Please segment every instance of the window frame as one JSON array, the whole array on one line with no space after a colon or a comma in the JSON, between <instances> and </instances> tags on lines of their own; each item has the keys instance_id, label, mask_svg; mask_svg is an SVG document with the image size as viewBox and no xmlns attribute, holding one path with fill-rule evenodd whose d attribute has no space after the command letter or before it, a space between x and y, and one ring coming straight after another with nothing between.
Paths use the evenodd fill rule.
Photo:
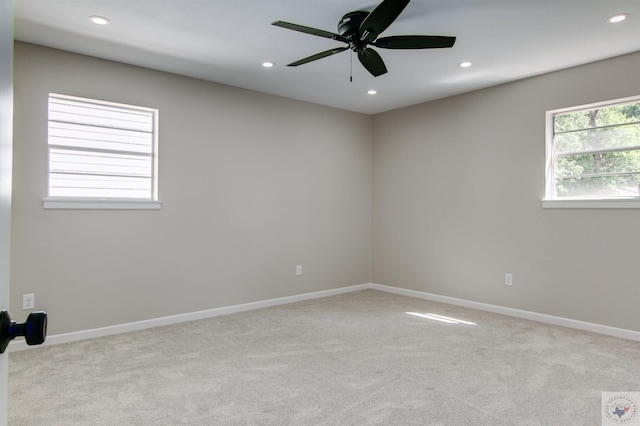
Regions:
<instances>
[{"instance_id":1,"label":"window frame","mask_svg":"<svg viewBox=\"0 0 640 426\"><path fill-rule=\"evenodd\" d=\"M136 111L140 111L151 114L152 120L152 152L150 157L151 161L151 196L147 198L90 197L72 197L50 196L51 162L50 156L52 147L47 132L47 195L43 200L43 208L48 209L93 209L132 210L156 210L161 208L161 202L158 197L158 145L159 113L158 109L134 105L54 93L49 93L47 99L47 106L52 98L67 100L89 104L100 105ZM48 115L47 123L51 122ZM47 111L49 115L49 105Z\"/></svg>"},{"instance_id":2,"label":"window frame","mask_svg":"<svg viewBox=\"0 0 640 426\"><path fill-rule=\"evenodd\" d=\"M545 115L545 193L542 203L542 208L603 208L607 209L630 208L640 208L640 195L633 197L625 197L609 198L603 197L567 198L557 197L555 189L555 173L554 142L555 131L554 126L554 120L555 116L564 113L585 111L603 107L634 103L640 103L640 95L628 97L563 108L547 111ZM617 148L612 148L612 153Z\"/></svg>"}]
</instances>

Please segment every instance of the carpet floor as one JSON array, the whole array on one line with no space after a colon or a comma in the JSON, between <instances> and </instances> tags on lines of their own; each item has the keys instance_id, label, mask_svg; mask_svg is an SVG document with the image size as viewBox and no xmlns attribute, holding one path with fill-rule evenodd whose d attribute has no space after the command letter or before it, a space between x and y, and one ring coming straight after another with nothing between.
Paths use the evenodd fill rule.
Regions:
<instances>
[{"instance_id":1,"label":"carpet floor","mask_svg":"<svg viewBox=\"0 0 640 426\"><path fill-rule=\"evenodd\" d=\"M370 290L107 337L10 353L9 362L9 425L481 425L601 425L601 392L606 391L640 391L640 343L444 304Z\"/></svg>"}]
</instances>

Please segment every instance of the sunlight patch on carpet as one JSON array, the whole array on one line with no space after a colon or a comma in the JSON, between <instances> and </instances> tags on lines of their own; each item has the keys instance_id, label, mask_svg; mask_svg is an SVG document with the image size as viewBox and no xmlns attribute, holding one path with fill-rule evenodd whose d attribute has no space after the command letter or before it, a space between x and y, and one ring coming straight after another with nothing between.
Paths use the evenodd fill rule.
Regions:
<instances>
[{"instance_id":1,"label":"sunlight patch on carpet","mask_svg":"<svg viewBox=\"0 0 640 426\"><path fill-rule=\"evenodd\" d=\"M476 323L455 318L453 318L444 316L430 313L421 314L421 313L410 312L406 312L406 314L442 322L453 324L478 325Z\"/></svg>"}]
</instances>

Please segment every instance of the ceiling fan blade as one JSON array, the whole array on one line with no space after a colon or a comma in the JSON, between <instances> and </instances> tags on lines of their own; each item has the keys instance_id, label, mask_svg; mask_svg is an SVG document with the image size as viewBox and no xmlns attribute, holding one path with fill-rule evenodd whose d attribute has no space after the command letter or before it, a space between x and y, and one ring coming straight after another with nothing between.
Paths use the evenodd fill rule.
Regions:
<instances>
[{"instance_id":1,"label":"ceiling fan blade","mask_svg":"<svg viewBox=\"0 0 640 426\"><path fill-rule=\"evenodd\" d=\"M338 34L327 31L305 26L287 22L281 21L274 21L272 25L284 28L309 34L332 39L340 41L347 42L346 38Z\"/></svg>"},{"instance_id":2,"label":"ceiling fan blade","mask_svg":"<svg viewBox=\"0 0 640 426\"><path fill-rule=\"evenodd\" d=\"M377 77L388 72L382 59L378 53L374 50L370 48L366 48L358 53L358 58L364 67L375 77Z\"/></svg>"},{"instance_id":3,"label":"ceiling fan blade","mask_svg":"<svg viewBox=\"0 0 640 426\"><path fill-rule=\"evenodd\" d=\"M325 51L302 59L294 62L287 65L293 67L305 64L316 60L321 59L346 50L350 47L339 47L341 48L336 48Z\"/></svg>"},{"instance_id":4,"label":"ceiling fan blade","mask_svg":"<svg viewBox=\"0 0 640 426\"><path fill-rule=\"evenodd\" d=\"M457 37L440 36L408 35L404 36L393 36L380 38L371 43L373 45L380 48L393 49L418 49L441 48L451 48L454 44Z\"/></svg>"},{"instance_id":5,"label":"ceiling fan blade","mask_svg":"<svg viewBox=\"0 0 640 426\"><path fill-rule=\"evenodd\" d=\"M408 4L410 0L383 0L365 19L360 26L359 31L361 41L370 42L376 39L387 27L392 24Z\"/></svg>"}]
</instances>

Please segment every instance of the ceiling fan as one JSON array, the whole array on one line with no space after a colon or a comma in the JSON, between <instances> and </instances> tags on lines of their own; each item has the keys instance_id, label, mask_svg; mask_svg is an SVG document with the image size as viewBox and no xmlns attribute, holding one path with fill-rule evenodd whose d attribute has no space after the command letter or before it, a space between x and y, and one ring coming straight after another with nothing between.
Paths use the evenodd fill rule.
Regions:
<instances>
[{"instance_id":1,"label":"ceiling fan","mask_svg":"<svg viewBox=\"0 0 640 426\"><path fill-rule=\"evenodd\" d=\"M348 13L341 18L338 24L338 33L318 29L282 21L274 21L272 25L317 36L333 39L347 44L347 46L340 47L321 52L288 64L293 67L301 65L339 53L349 49L357 53L359 61L373 76L377 77L386 73L387 69L381 57L371 46L388 49L416 49L449 48L454 45L456 38L448 36L420 35L401 35L378 38L379 35L393 23L408 4L410 0L383 0L372 12L356 11Z\"/></svg>"}]
</instances>

